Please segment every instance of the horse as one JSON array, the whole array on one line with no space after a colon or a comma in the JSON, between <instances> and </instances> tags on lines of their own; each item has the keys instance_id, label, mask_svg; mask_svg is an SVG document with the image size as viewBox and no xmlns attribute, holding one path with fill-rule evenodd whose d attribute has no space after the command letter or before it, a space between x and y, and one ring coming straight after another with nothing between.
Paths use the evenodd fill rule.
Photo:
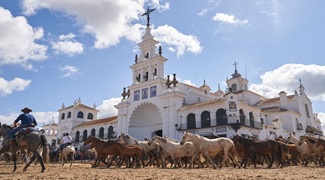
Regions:
<instances>
[{"instance_id":1,"label":"horse","mask_svg":"<svg viewBox=\"0 0 325 180\"><path fill-rule=\"evenodd\" d=\"M158 143L162 148L163 152L163 161L161 162L165 163L165 158L169 156L173 162L177 162L174 164L174 168L176 168L176 163L180 169L181 166L180 161L180 158L185 157L191 157L190 163L189 164L189 168L193 166L194 159L198 157L199 155L198 149L196 148L192 142L186 142L182 144L168 138L163 138L159 136L154 136L150 142L149 141L149 146L152 144Z\"/></svg>"},{"instance_id":2,"label":"horse","mask_svg":"<svg viewBox=\"0 0 325 180\"><path fill-rule=\"evenodd\" d=\"M17 161L16 155L16 151L19 150L27 148L29 151L33 153L33 155L29 162L27 163L23 169L24 173L27 169L33 161L37 158L41 165L41 173L43 173L45 169L44 163L47 163L49 158L48 147L48 145L46 137L34 128L23 128L22 130L26 132L26 134L21 131L15 137L16 144L10 149L8 134L13 128L13 127L3 124L0 123L0 135L4 137L3 138L2 144L3 148L0 150L0 154L9 151L12 153L13 163L14 161L14 167L13 172L17 169L16 161ZM39 153L38 150L41 145L43 150L42 153L42 157Z\"/></svg>"},{"instance_id":3,"label":"horse","mask_svg":"<svg viewBox=\"0 0 325 180\"><path fill-rule=\"evenodd\" d=\"M285 143L287 143L291 142L295 144L299 153L300 153L300 155L304 162L304 166L307 166L308 164L308 159L310 155L310 153L308 145L306 142L299 142L301 141L297 138L291 133L290 132L288 136L285 140Z\"/></svg>"},{"instance_id":4,"label":"horse","mask_svg":"<svg viewBox=\"0 0 325 180\"><path fill-rule=\"evenodd\" d=\"M139 146L135 145L126 145L120 142L115 141L111 146L114 148L115 147L117 148L119 152L119 156L121 160L119 164L118 163L118 167L120 167L124 160L127 164L127 167L132 167L134 160L135 160L138 166L140 160L140 163L141 161L143 167L145 167L144 160L144 153L143 149ZM133 159L132 163L129 163L127 162L129 158L131 158Z\"/></svg>"},{"instance_id":5,"label":"horse","mask_svg":"<svg viewBox=\"0 0 325 180\"><path fill-rule=\"evenodd\" d=\"M271 154L271 159L268 168L271 168L276 156L281 166L283 166L282 157L282 145L280 144L275 140L270 139L262 140L256 140L252 139L244 138L238 135L233 136L233 141L236 143L240 143L244 148L244 161L241 163L246 162L244 167L246 167L247 161L250 156L253 159L254 167L256 167L256 155L261 155L265 156Z\"/></svg>"},{"instance_id":6,"label":"horse","mask_svg":"<svg viewBox=\"0 0 325 180\"><path fill-rule=\"evenodd\" d=\"M96 155L96 150L94 148L90 148L86 146L81 146L80 149L81 155L82 153L82 157L81 161L85 161L86 160L90 161L94 159L95 159Z\"/></svg>"},{"instance_id":7,"label":"horse","mask_svg":"<svg viewBox=\"0 0 325 180\"><path fill-rule=\"evenodd\" d=\"M186 142L189 141L193 143L194 145L204 157L206 159L212 164L213 168L216 169L216 164L213 162L211 157L213 157L217 156L220 152L224 154L220 166L221 169L225 162L227 160L229 151L234 155L235 161L235 165L237 165L239 169L240 168L239 164L237 160L236 156L238 156L234 143L231 139L222 137L214 139L209 139L205 137L190 133L185 131L184 133L180 144L182 145Z\"/></svg>"},{"instance_id":8,"label":"horse","mask_svg":"<svg viewBox=\"0 0 325 180\"><path fill-rule=\"evenodd\" d=\"M95 149L97 153L96 159L92 167L92 168L97 167L100 162L102 162L107 165L107 168L110 167L113 161L118 154L119 156L119 151L115 145L115 147L111 146L116 141L110 141L112 140L105 141L91 135L85 140L83 145L85 146L91 143L90 147L88 148L95 148ZM112 161L111 159L110 163L106 163L105 160L108 155L114 155Z\"/></svg>"},{"instance_id":9,"label":"horse","mask_svg":"<svg viewBox=\"0 0 325 180\"><path fill-rule=\"evenodd\" d=\"M147 165L153 164L155 160L157 164L159 164L157 155L158 156L160 155L159 148L157 145L153 145L149 146L148 143L149 141L146 139L143 141L138 140L135 138L129 135L122 133L117 137L117 141L122 142L123 142L128 145L136 145L141 146L144 151L145 155L145 159L148 155L150 159Z\"/></svg>"},{"instance_id":10,"label":"horse","mask_svg":"<svg viewBox=\"0 0 325 180\"><path fill-rule=\"evenodd\" d=\"M55 163L58 162L59 158L59 148L55 146L51 146L49 147L50 153L49 152L50 161L51 163Z\"/></svg>"},{"instance_id":11,"label":"horse","mask_svg":"<svg viewBox=\"0 0 325 180\"><path fill-rule=\"evenodd\" d=\"M70 167L71 167L74 161L74 157L76 152L75 153L75 149L73 145L71 144L69 144L63 148L60 156L61 164L63 167L65 163L68 159L68 155L70 155L71 159Z\"/></svg>"},{"instance_id":12,"label":"horse","mask_svg":"<svg viewBox=\"0 0 325 180\"><path fill-rule=\"evenodd\" d=\"M301 143L306 142L308 145L309 150L310 154L310 155L314 155L316 157L316 161L318 160L321 165L325 164L324 163L324 156L323 158L324 148L321 146L317 146L318 139L312 137L306 136L300 136L299 139L299 143Z\"/></svg>"}]
</instances>

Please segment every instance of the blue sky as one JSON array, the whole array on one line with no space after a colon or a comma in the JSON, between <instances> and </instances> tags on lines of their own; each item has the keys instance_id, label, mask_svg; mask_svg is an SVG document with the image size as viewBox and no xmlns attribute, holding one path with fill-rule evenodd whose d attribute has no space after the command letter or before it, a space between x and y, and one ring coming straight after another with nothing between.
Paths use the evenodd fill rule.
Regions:
<instances>
[{"instance_id":1,"label":"blue sky","mask_svg":"<svg viewBox=\"0 0 325 180\"><path fill-rule=\"evenodd\" d=\"M58 112L63 102L67 107L80 98L83 104L91 106L95 103L100 111L99 118L116 115L117 110L112 106L120 101L123 88L132 84L132 73L129 66L133 64L135 55L139 53L138 45L145 30L146 18L142 15L147 7L157 8L151 15L152 33L163 48L163 56L168 59L165 65L165 75L176 73L179 80L198 86L202 86L204 79L213 91L217 91L218 83L223 90L226 90L225 80L234 72L234 61L238 62L238 71L249 80L249 89L268 97L276 97L281 90L291 94L298 89L300 78L313 104L314 113L319 113L319 117L325 124L325 66L324 33L325 1L317 0L293 0L289 1L271 0L212 0L208 1L190 0L167 1L163 0L55 0L0 0L0 123L11 123L25 106L32 108L34 114L41 125L57 119Z\"/></svg>"}]
</instances>

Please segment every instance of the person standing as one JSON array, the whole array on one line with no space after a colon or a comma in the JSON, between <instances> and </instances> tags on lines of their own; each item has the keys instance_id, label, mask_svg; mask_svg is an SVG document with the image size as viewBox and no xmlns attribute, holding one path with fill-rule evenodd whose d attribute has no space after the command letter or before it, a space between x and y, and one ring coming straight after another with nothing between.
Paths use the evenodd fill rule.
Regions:
<instances>
[{"instance_id":1,"label":"person standing","mask_svg":"<svg viewBox=\"0 0 325 180\"><path fill-rule=\"evenodd\" d=\"M35 118L32 114L28 114L33 111L31 109L27 107L26 107L20 111L24 112L22 113L24 114L20 114L14 122L14 128L15 126L18 127L11 130L8 134L8 137L10 141L10 149L14 148L13 147L16 143L14 137L14 135L18 132L23 128L28 127L33 127L37 126L37 122ZM17 126L17 124L20 120L21 122L20 126Z\"/></svg>"}]
</instances>

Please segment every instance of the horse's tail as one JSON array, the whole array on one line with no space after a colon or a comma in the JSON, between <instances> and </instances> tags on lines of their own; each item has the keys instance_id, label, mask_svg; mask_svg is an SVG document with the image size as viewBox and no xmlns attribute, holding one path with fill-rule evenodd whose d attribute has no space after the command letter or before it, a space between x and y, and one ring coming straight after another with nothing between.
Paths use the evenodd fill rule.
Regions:
<instances>
[{"instance_id":1,"label":"horse's tail","mask_svg":"<svg viewBox=\"0 0 325 180\"><path fill-rule=\"evenodd\" d=\"M45 136L46 135L41 134L43 135L39 135L41 136L41 143L43 148L42 155L43 161L44 163L48 163L49 161L49 150L47 140Z\"/></svg>"},{"instance_id":2,"label":"horse's tail","mask_svg":"<svg viewBox=\"0 0 325 180\"><path fill-rule=\"evenodd\" d=\"M282 144L276 141L278 146L278 160L281 165L283 165L282 156L283 151L282 148Z\"/></svg>"},{"instance_id":3,"label":"horse's tail","mask_svg":"<svg viewBox=\"0 0 325 180\"><path fill-rule=\"evenodd\" d=\"M239 153L237 151L235 144L233 143L230 150L231 150L231 153L236 163L236 166L237 164L239 169L240 167L239 162L240 158Z\"/></svg>"}]
</instances>

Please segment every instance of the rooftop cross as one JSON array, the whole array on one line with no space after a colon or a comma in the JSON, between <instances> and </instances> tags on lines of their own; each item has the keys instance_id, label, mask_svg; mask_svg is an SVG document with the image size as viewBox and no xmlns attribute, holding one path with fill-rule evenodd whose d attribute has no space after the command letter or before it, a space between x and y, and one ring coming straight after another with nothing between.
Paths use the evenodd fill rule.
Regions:
<instances>
[{"instance_id":1,"label":"rooftop cross","mask_svg":"<svg viewBox=\"0 0 325 180\"><path fill-rule=\"evenodd\" d=\"M150 25L149 23L150 19L150 13L154 11L156 8L152 9L149 9L149 7L147 7L147 11L141 15L144 16L146 15L147 17L147 27L151 26Z\"/></svg>"},{"instance_id":2,"label":"rooftop cross","mask_svg":"<svg viewBox=\"0 0 325 180\"><path fill-rule=\"evenodd\" d=\"M233 65L235 66L235 70L237 70L237 65L239 64L235 61Z\"/></svg>"}]
</instances>

